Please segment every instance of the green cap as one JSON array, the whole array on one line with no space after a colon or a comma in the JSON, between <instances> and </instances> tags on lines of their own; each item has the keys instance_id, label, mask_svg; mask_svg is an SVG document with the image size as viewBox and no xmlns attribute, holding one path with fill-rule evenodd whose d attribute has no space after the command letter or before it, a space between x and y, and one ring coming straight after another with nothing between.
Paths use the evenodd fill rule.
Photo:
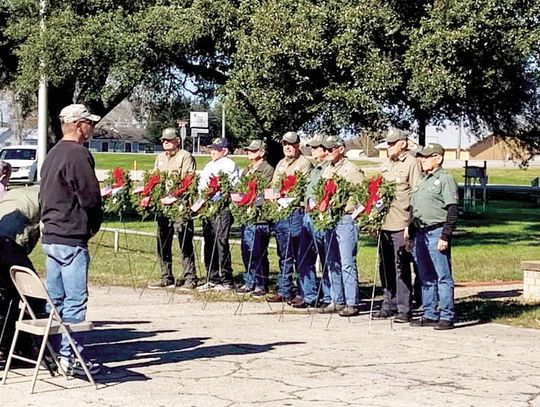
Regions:
<instances>
[{"instance_id":1,"label":"green cap","mask_svg":"<svg viewBox=\"0 0 540 407\"><path fill-rule=\"evenodd\" d=\"M251 151L264 150L266 151L267 147L266 143L262 140L258 139L254 140L252 140L249 145L245 147L245 150Z\"/></svg>"},{"instance_id":2,"label":"green cap","mask_svg":"<svg viewBox=\"0 0 540 407\"><path fill-rule=\"evenodd\" d=\"M395 128L391 128L393 129L388 130L385 140L388 143L392 143L396 142L400 140L407 140L408 136L408 134L404 131L400 129Z\"/></svg>"},{"instance_id":3,"label":"green cap","mask_svg":"<svg viewBox=\"0 0 540 407\"><path fill-rule=\"evenodd\" d=\"M418 153L417 154L421 156L430 156L433 154L437 154L443 156L445 151L443 147L439 144L434 143L430 143L425 147Z\"/></svg>"},{"instance_id":4,"label":"green cap","mask_svg":"<svg viewBox=\"0 0 540 407\"><path fill-rule=\"evenodd\" d=\"M291 143L289 144L294 144L299 143L300 139L297 133L293 131L287 131L283 136L281 141L284 142Z\"/></svg>"},{"instance_id":5,"label":"green cap","mask_svg":"<svg viewBox=\"0 0 540 407\"><path fill-rule=\"evenodd\" d=\"M321 145L326 148L333 148L335 147L344 146L345 144L342 138L338 136L328 136L322 141Z\"/></svg>"},{"instance_id":6,"label":"green cap","mask_svg":"<svg viewBox=\"0 0 540 407\"><path fill-rule=\"evenodd\" d=\"M162 134L160 140L164 140L164 139L168 140L172 140L178 137L177 133L175 128L165 128L162 132Z\"/></svg>"},{"instance_id":7,"label":"green cap","mask_svg":"<svg viewBox=\"0 0 540 407\"><path fill-rule=\"evenodd\" d=\"M307 146L313 147L317 147L322 146L324 141L325 141L325 136L321 134L316 134L308 143L307 141Z\"/></svg>"}]
</instances>

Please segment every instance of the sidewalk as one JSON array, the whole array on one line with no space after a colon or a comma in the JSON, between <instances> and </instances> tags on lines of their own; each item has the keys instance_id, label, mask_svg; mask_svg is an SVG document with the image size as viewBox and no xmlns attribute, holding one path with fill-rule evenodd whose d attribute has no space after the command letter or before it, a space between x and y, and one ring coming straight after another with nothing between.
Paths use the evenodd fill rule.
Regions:
<instances>
[{"instance_id":1,"label":"sidewalk","mask_svg":"<svg viewBox=\"0 0 540 407\"><path fill-rule=\"evenodd\" d=\"M470 322L451 331L435 331L429 328L415 328L386 321L372 321L370 328L365 305L363 316L348 319L334 316L281 312L281 305L247 302L199 302L186 295L179 295L164 291L135 291L130 288L93 286L91 292L89 319L95 321L96 329L89 337L87 356L103 363L103 373L95 377L100 386L97 391L82 380L65 381L62 377L48 378L47 372L40 375L48 381L39 381L34 395L28 394L31 379L11 376L7 385L0 387L0 399L3 406L89 405L94 406L281 406L434 406L445 405L468 406L540 406L540 330L522 329L493 324L477 324ZM469 296L485 291L506 293L520 288L516 286L466 287L457 290L459 296Z\"/></svg>"}]
</instances>

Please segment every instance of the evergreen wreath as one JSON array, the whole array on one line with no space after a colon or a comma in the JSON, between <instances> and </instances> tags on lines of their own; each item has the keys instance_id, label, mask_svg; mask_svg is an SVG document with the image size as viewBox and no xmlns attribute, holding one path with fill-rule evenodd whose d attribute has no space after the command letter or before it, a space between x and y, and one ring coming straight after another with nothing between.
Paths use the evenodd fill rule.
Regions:
<instances>
[{"instance_id":1,"label":"evergreen wreath","mask_svg":"<svg viewBox=\"0 0 540 407\"><path fill-rule=\"evenodd\" d=\"M280 188L279 193L280 198L276 200L270 200L266 201L263 207L263 217L271 221L277 222L288 218L292 213L300 204L303 200L305 191L306 181L306 175L297 170L293 175L289 175L283 174L279 181Z\"/></svg>"},{"instance_id":2,"label":"evergreen wreath","mask_svg":"<svg viewBox=\"0 0 540 407\"><path fill-rule=\"evenodd\" d=\"M312 213L312 219L316 229L324 231L335 227L344 215L346 206L353 192L353 185L341 176L335 175L329 179L321 178L315 188L315 193L316 203Z\"/></svg>"},{"instance_id":3,"label":"evergreen wreath","mask_svg":"<svg viewBox=\"0 0 540 407\"><path fill-rule=\"evenodd\" d=\"M214 218L225 209L229 207L230 201L230 193L232 192L232 188L229 175L221 171L220 171L217 176L211 176L209 180L208 185L201 193L201 198L205 200L205 203L198 213L203 220L210 220Z\"/></svg>"},{"instance_id":4,"label":"evergreen wreath","mask_svg":"<svg viewBox=\"0 0 540 407\"><path fill-rule=\"evenodd\" d=\"M162 215L162 206L160 201L162 197L166 195L166 187L165 183L166 173L161 173L157 170L153 170L151 171L145 171L143 178L143 186L140 187L133 190L132 197L132 204L135 209L143 218L143 219L151 215L157 216Z\"/></svg>"},{"instance_id":5,"label":"evergreen wreath","mask_svg":"<svg viewBox=\"0 0 540 407\"><path fill-rule=\"evenodd\" d=\"M394 181L385 180L380 175L367 180L356 189L356 201L361 204L357 210L360 215L356 218L359 223L361 229L375 235L381 228L385 217L395 197L395 190L396 186Z\"/></svg>"},{"instance_id":6,"label":"evergreen wreath","mask_svg":"<svg viewBox=\"0 0 540 407\"><path fill-rule=\"evenodd\" d=\"M182 179L178 173L174 173L170 174L162 173L165 184L165 191L166 195L160 200L162 214L173 221L191 218L191 208L197 196L198 177L195 172L189 172Z\"/></svg>"},{"instance_id":7,"label":"evergreen wreath","mask_svg":"<svg viewBox=\"0 0 540 407\"><path fill-rule=\"evenodd\" d=\"M118 216L121 220L125 214L132 210L131 194L132 184L129 171L125 171L119 167L115 167L114 169L108 172L108 175L104 182L104 186L101 190L103 208L105 213L109 213Z\"/></svg>"},{"instance_id":8,"label":"evergreen wreath","mask_svg":"<svg viewBox=\"0 0 540 407\"><path fill-rule=\"evenodd\" d=\"M231 210L235 219L241 225L253 224L257 222L261 222L266 221L262 208L262 204L264 204L264 190L268 183L267 179L261 172L257 172L247 175L243 175L240 179L238 190L240 196L238 201L234 201L231 205Z\"/></svg>"}]
</instances>

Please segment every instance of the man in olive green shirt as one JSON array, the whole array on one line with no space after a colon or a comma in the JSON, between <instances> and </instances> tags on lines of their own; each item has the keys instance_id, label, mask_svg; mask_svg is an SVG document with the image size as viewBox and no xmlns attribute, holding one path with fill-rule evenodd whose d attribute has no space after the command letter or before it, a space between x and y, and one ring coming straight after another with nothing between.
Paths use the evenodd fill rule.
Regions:
<instances>
[{"instance_id":1,"label":"man in olive green shirt","mask_svg":"<svg viewBox=\"0 0 540 407\"><path fill-rule=\"evenodd\" d=\"M429 144L420 153L424 175L417 186L413 190L411 199L412 205L412 220L411 231L414 238L414 253L418 266L422 287L422 296L424 312L423 318L411 322L411 326L431 326L438 330L452 329L454 325L455 312L454 303L454 283L452 275L450 243L453 229L457 220L458 210L458 191L457 186L452 176L444 172L441 167L444 159L444 148L438 144Z\"/></svg>"},{"instance_id":2,"label":"man in olive green shirt","mask_svg":"<svg viewBox=\"0 0 540 407\"><path fill-rule=\"evenodd\" d=\"M303 221L303 208L296 208L288 218L275 223L274 230L276 238L280 269L277 294L267 299L268 302L280 302L293 300L293 276L294 268L298 266L300 260L299 247L299 242ZM283 148L284 158L277 164L272 181L273 186L279 188L281 179L285 175L293 175L297 172L307 175L311 169L312 165L307 158L303 156L300 150L300 139L298 134L292 130L283 135L281 143ZM301 291L295 301L299 303L303 300Z\"/></svg>"},{"instance_id":3,"label":"man in olive green shirt","mask_svg":"<svg viewBox=\"0 0 540 407\"><path fill-rule=\"evenodd\" d=\"M382 172L385 180L395 182L396 190L394 199L385 218L380 232L379 253L379 269L383 291L383 301L380 312L374 316L378 318L387 318L397 314L394 322L409 322L411 318L411 254L406 250L407 242L405 238L405 230L408 226L410 219L410 198L412 189L419 181L421 174L420 163L407 150L407 133L399 129L390 129L387 134L386 141L388 148L388 161L387 168Z\"/></svg>"},{"instance_id":4,"label":"man in olive green shirt","mask_svg":"<svg viewBox=\"0 0 540 407\"><path fill-rule=\"evenodd\" d=\"M179 242L184 276L184 283L179 289L192 289L196 287L197 282L193 244L194 228L192 219L185 219L174 222L164 216L157 216L158 231L157 250L161 271L161 278L159 282L147 286L152 289L167 287L175 287L175 280L172 268L172 246L173 236L176 235ZM164 151L157 156L155 161L154 170L170 173L177 173L183 179L189 172L195 172L196 166L195 160L190 153L180 148L180 140L174 128L165 128L162 133L161 141Z\"/></svg>"},{"instance_id":5,"label":"man in olive green shirt","mask_svg":"<svg viewBox=\"0 0 540 407\"><path fill-rule=\"evenodd\" d=\"M328 263L341 265L338 267L331 266L330 273L332 302L327 306L324 312L330 312L339 310L339 315L345 317L355 316L359 314L358 303L358 275L356 259L359 234L358 227L351 214L354 209L354 202L349 200L345 208L345 213L334 229L330 229L327 236L328 254ZM328 136L321 145L328 151L327 164L322 173L322 178L329 179L337 175L354 184L361 184L364 180L364 173L357 165L345 157L345 145L343 140L336 136Z\"/></svg>"},{"instance_id":6,"label":"man in olive green shirt","mask_svg":"<svg viewBox=\"0 0 540 407\"><path fill-rule=\"evenodd\" d=\"M242 226L241 233L242 237L241 244L241 249L242 259L245 267L244 280L244 285L236 291L242 293L249 293L254 297L262 297L266 295L268 291L269 265L268 256L268 248L271 232L270 224L267 222L256 222L258 223L249 224ZM246 168L241 172L241 177L257 174L261 175L267 187L270 184L274 171L273 167L266 161L267 144L262 140L252 140L250 144L245 148L250 162Z\"/></svg>"}]
</instances>

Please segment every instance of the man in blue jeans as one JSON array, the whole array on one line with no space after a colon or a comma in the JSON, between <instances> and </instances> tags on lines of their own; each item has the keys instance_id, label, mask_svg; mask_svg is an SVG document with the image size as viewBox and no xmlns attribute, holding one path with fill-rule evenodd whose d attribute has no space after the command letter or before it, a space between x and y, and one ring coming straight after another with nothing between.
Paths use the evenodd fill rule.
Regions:
<instances>
[{"instance_id":1,"label":"man in blue jeans","mask_svg":"<svg viewBox=\"0 0 540 407\"><path fill-rule=\"evenodd\" d=\"M422 297L424 312L423 318L411 322L411 326L433 327L437 330L453 329L455 316L454 301L454 283L452 275L450 244L452 232L457 220L458 210L458 191L457 186L452 176L444 172L441 167L444 159L444 148L438 144L429 144L420 152L422 168L425 174L413 190L411 198L412 208L412 217L411 234L414 238L414 253L418 266L422 288Z\"/></svg>"},{"instance_id":2,"label":"man in blue jeans","mask_svg":"<svg viewBox=\"0 0 540 407\"><path fill-rule=\"evenodd\" d=\"M86 317L88 294L87 284L89 261L88 240L99 231L103 217L99 184L94 171L95 164L92 155L82 144L91 138L94 128L100 117L91 113L83 104L72 104L61 110L60 117L63 137L49 152L43 163L40 194L41 220L44 226L42 240L44 251L46 255L46 278L47 288L53 302L66 323L78 323L84 321ZM70 375L84 375L84 369L74 359L73 351L66 338L62 337L59 352L61 365ZM90 372L94 374L99 372L99 365L87 362ZM75 337L80 351L82 351L83 339L80 334Z\"/></svg>"}]
</instances>

